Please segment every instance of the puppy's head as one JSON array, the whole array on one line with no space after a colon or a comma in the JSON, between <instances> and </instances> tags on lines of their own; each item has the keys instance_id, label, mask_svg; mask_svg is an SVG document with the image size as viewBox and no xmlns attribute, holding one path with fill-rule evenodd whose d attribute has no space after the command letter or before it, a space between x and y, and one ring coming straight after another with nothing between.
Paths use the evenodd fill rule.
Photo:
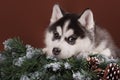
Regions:
<instances>
[{"instance_id":1,"label":"puppy's head","mask_svg":"<svg viewBox=\"0 0 120 80\"><path fill-rule=\"evenodd\" d=\"M46 32L45 42L46 46L46 51L49 56L51 56L59 58L68 58L72 56L76 55L81 52L84 51L88 50L89 48L92 43L94 34L94 24L93 15L91 11L91 10L88 9L84 11L81 15L72 14L63 12L59 6L58 5L54 5L49 27Z\"/></svg>"}]
</instances>

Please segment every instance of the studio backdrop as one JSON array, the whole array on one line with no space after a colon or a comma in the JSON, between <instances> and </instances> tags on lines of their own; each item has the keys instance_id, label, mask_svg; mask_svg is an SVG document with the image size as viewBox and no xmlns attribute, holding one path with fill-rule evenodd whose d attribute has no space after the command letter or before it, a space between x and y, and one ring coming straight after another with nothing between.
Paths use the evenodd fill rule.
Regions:
<instances>
[{"instance_id":1,"label":"studio backdrop","mask_svg":"<svg viewBox=\"0 0 120 80\"><path fill-rule=\"evenodd\" d=\"M44 35L45 31L49 24L51 15L52 13L52 9L53 5L57 3L58 4L66 11L68 12L77 13L79 14L87 8L90 8L93 12L95 21L98 25L107 29L111 34L116 44L120 47L120 0L1 0L0 3L0 50L4 49L3 48L2 42L8 38L19 37L23 40L24 43L30 44L35 47L40 47L40 48L44 47Z\"/></svg>"}]
</instances>

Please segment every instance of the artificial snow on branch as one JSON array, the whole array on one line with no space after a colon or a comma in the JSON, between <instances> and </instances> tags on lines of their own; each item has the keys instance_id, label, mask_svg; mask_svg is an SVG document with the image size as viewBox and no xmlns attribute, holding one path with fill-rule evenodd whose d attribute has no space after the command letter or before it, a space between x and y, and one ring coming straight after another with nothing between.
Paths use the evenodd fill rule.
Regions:
<instances>
[{"instance_id":1,"label":"artificial snow on branch","mask_svg":"<svg viewBox=\"0 0 120 80\"><path fill-rule=\"evenodd\" d=\"M106 58L104 56L100 55L91 55L87 58L88 59L80 57L78 60L76 57L72 57L67 59L59 59L52 57L44 55L41 48L35 48L30 45L24 45L20 38L12 38L10 39L9 39L4 42L3 41L4 46L4 50L0 52L0 80L116 80L120 79L120 61L118 60L106 60Z\"/></svg>"}]
</instances>

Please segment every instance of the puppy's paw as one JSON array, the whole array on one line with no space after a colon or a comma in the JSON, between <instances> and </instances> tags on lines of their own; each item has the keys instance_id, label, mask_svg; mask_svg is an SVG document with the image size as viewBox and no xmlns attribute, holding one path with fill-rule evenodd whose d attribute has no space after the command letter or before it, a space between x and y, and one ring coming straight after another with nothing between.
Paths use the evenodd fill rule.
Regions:
<instances>
[{"instance_id":1,"label":"puppy's paw","mask_svg":"<svg viewBox=\"0 0 120 80\"><path fill-rule=\"evenodd\" d=\"M47 48L43 48L42 50L43 54L47 54Z\"/></svg>"},{"instance_id":2,"label":"puppy's paw","mask_svg":"<svg viewBox=\"0 0 120 80\"><path fill-rule=\"evenodd\" d=\"M90 53L86 52L81 52L75 56L78 58L78 59L82 57L83 58L87 58L88 57Z\"/></svg>"}]
</instances>

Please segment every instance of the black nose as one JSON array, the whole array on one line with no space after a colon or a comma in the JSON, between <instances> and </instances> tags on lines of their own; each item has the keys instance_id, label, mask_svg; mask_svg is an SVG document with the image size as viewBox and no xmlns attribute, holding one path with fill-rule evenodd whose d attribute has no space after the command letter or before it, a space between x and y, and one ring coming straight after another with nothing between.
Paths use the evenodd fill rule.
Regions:
<instances>
[{"instance_id":1,"label":"black nose","mask_svg":"<svg viewBox=\"0 0 120 80\"><path fill-rule=\"evenodd\" d=\"M59 48L55 47L55 49L54 47L52 51L54 55L59 55L61 51Z\"/></svg>"}]
</instances>

